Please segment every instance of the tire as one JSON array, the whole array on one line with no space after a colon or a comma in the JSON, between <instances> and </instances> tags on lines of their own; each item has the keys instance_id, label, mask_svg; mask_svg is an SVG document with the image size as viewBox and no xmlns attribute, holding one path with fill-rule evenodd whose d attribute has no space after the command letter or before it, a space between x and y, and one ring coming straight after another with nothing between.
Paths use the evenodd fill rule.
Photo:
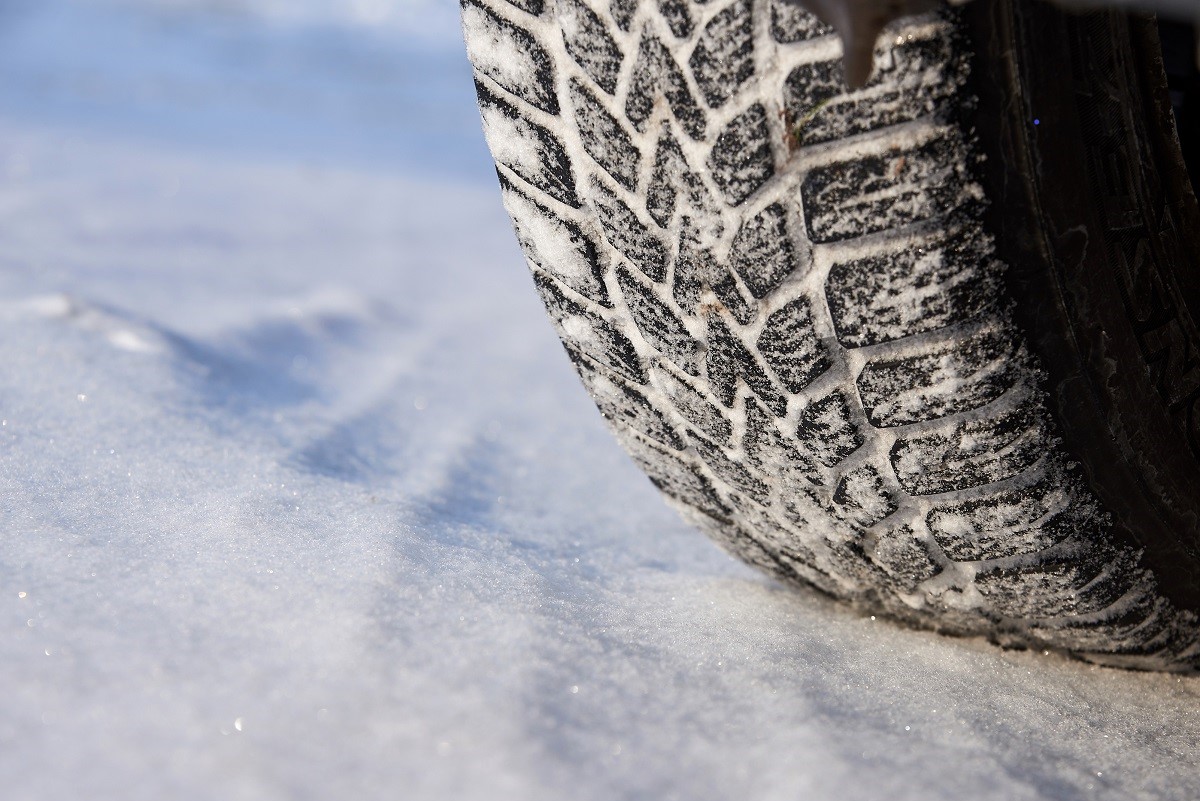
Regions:
<instances>
[{"instance_id":1,"label":"tire","mask_svg":"<svg viewBox=\"0 0 1200 801\"><path fill-rule=\"evenodd\" d=\"M1019 191L988 207L996 158L983 163L974 127L1002 117L971 101L986 46L970 47L988 25L964 24L958 12L926 16L889 28L870 83L853 93L842 88L839 40L819 21L781 0L610 0L463 0L463 23L484 125L503 196L541 297L577 371L618 438L671 504L730 551L782 578L909 624L960 635L984 635L1004 645L1061 650L1098 663L1186 671L1200 666L1200 628L1187 592L1165 592L1162 565L1182 587L1196 575L1196 550L1174 528L1147 535L1105 500L1122 495L1120 482L1102 486L1075 444L1093 434L1063 424L1061 394L1088 355L1037 352L1067 317L1038 318L1033 261L1009 271L1000 256L1026 258L1035 224L1000 229L989 215L1020 203ZM983 93L1001 109L1016 80ZM981 145L998 154L1011 144L997 137ZM1109 417L1091 420L1112 440ZM997 249L994 230L1013 240ZM1144 477L1145 459L1126 472Z\"/></svg>"}]
</instances>

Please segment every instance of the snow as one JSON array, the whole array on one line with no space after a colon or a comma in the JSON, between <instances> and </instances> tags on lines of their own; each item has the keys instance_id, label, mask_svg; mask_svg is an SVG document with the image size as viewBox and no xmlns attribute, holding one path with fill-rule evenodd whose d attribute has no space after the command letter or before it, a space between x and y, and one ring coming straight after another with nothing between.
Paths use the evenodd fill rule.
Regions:
<instances>
[{"instance_id":1,"label":"snow","mask_svg":"<svg viewBox=\"0 0 1200 801\"><path fill-rule=\"evenodd\" d=\"M446 3L423 8L431 24L414 34L411 4L28 0L0 5L0 521L0 786L6 799L720 799L1199 798L1200 680L1106 669L898 628L786 589L732 560L676 517L616 445L572 372L532 289L484 150L468 72Z\"/></svg>"}]
</instances>

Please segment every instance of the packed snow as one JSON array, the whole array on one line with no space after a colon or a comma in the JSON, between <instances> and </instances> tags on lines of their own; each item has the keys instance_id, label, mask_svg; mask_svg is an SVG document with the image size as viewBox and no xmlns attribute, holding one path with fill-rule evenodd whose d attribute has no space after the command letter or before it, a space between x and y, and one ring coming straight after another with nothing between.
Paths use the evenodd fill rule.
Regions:
<instances>
[{"instance_id":1,"label":"packed snow","mask_svg":"<svg viewBox=\"0 0 1200 801\"><path fill-rule=\"evenodd\" d=\"M444 0L261 2L226 0L10 0L0 4L0 608L0 794L6 799L731 799L1192 799L1200 797L1200 679L1124 672L901 629L780 586L731 559L675 517L615 443L572 371L539 305L488 164L453 6Z\"/></svg>"}]
</instances>

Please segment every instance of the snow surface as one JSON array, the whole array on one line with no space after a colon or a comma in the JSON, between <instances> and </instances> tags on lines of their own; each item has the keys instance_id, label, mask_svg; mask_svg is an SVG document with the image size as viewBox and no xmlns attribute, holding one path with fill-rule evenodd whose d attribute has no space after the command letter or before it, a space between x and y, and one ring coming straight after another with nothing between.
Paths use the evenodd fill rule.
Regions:
<instances>
[{"instance_id":1,"label":"snow surface","mask_svg":"<svg viewBox=\"0 0 1200 801\"><path fill-rule=\"evenodd\" d=\"M781 587L728 558L672 514L611 438L569 367L530 285L486 158L452 6L393 3L11 0L0 4L0 516L0 796L6 799L969 799L1199 798L1200 680L1110 670L899 629Z\"/></svg>"}]
</instances>

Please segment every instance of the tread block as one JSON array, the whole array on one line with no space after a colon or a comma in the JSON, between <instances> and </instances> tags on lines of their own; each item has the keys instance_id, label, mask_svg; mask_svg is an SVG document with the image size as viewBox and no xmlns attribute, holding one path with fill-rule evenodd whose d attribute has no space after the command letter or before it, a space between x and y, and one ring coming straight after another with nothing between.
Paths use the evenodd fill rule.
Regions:
<instances>
[{"instance_id":1,"label":"tread block","mask_svg":"<svg viewBox=\"0 0 1200 801\"><path fill-rule=\"evenodd\" d=\"M888 587L892 582L889 576L869 558L861 541L857 539L846 539L837 538L829 540L830 552L838 562L832 571L844 579L848 579L858 587L870 587L881 588Z\"/></svg>"},{"instance_id":2,"label":"tread block","mask_svg":"<svg viewBox=\"0 0 1200 801\"><path fill-rule=\"evenodd\" d=\"M783 204L778 202L770 205L753 217L743 222L734 239L730 256L730 262L753 296L758 299L763 298L797 268L797 262L787 222L788 211Z\"/></svg>"},{"instance_id":3,"label":"tread block","mask_svg":"<svg viewBox=\"0 0 1200 801\"><path fill-rule=\"evenodd\" d=\"M756 311L756 307L752 306L739 287L733 275L718 261L710 258L707 265L707 282L713 293L722 305L737 321L743 325L750 323L754 318Z\"/></svg>"},{"instance_id":4,"label":"tread block","mask_svg":"<svg viewBox=\"0 0 1200 801\"><path fill-rule=\"evenodd\" d=\"M647 475L654 486L666 495L687 507L698 510L719 522L728 524L732 515L730 508L723 502L712 483L694 466L662 450L633 437L625 437L623 443L636 463Z\"/></svg>"},{"instance_id":5,"label":"tread block","mask_svg":"<svg viewBox=\"0 0 1200 801\"><path fill-rule=\"evenodd\" d=\"M633 68L630 89L626 100L625 113L628 120L640 132L645 132L647 122L653 111L658 96L664 96L675 118L690 137L695 140L703 140L707 125L705 114L695 101L680 69L662 42L648 32L641 40Z\"/></svg>"},{"instance_id":6,"label":"tread block","mask_svg":"<svg viewBox=\"0 0 1200 801\"><path fill-rule=\"evenodd\" d=\"M527 183L558 201L575 208L581 207L575 191L575 180L571 162L561 142L545 128L527 119L511 104L501 99L477 81L475 85L480 107L484 131L496 162L514 173Z\"/></svg>"},{"instance_id":7,"label":"tread block","mask_svg":"<svg viewBox=\"0 0 1200 801\"><path fill-rule=\"evenodd\" d=\"M691 169L677 140L670 134L668 125L656 143L655 162L646 189L646 209L660 227L668 228L678 207L708 214L715 214L715 207L700 175Z\"/></svg>"},{"instance_id":8,"label":"tread block","mask_svg":"<svg viewBox=\"0 0 1200 801\"><path fill-rule=\"evenodd\" d=\"M721 107L754 75L752 16L750 0L739 0L714 16L705 27L689 60L689 66L707 106L714 109Z\"/></svg>"},{"instance_id":9,"label":"tread block","mask_svg":"<svg viewBox=\"0 0 1200 801\"><path fill-rule=\"evenodd\" d=\"M1001 329L982 333L946 346L902 358L876 359L868 361L857 379L857 387L870 423L877 427L891 427L938 418L980 407L1000 397L1027 373L1028 359L1015 331Z\"/></svg>"},{"instance_id":10,"label":"tread block","mask_svg":"<svg viewBox=\"0 0 1200 801\"><path fill-rule=\"evenodd\" d=\"M769 489L765 483L756 477L739 461L732 457L722 448L694 432L689 432L688 438L705 464L723 481L733 488L745 494L760 504L766 502L769 496Z\"/></svg>"},{"instance_id":11,"label":"tread block","mask_svg":"<svg viewBox=\"0 0 1200 801\"><path fill-rule=\"evenodd\" d=\"M683 450L687 445L666 419L650 403L644 396L614 377L609 377L591 364L583 363L578 371L585 386L603 416L615 425L627 427L659 443L676 450Z\"/></svg>"},{"instance_id":12,"label":"tread block","mask_svg":"<svg viewBox=\"0 0 1200 801\"><path fill-rule=\"evenodd\" d=\"M715 442L722 445L731 444L732 426L725 413L709 401L696 389L687 382L674 375L669 371L661 368L652 370L657 384L681 416Z\"/></svg>"},{"instance_id":13,"label":"tread block","mask_svg":"<svg viewBox=\"0 0 1200 801\"><path fill-rule=\"evenodd\" d=\"M461 7L463 27L473 33L466 37L469 57L477 72L487 76L516 97L552 115L559 114L559 101L553 89L555 72L551 58L532 35L498 16L489 9L474 0L464 0Z\"/></svg>"},{"instance_id":14,"label":"tread block","mask_svg":"<svg viewBox=\"0 0 1200 801\"><path fill-rule=\"evenodd\" d=\"M600 17L581 0L557 0L557 7L566 51L580 68L607 94L613 95L617 88L620 68L624 55Z\"/></svg>"},{"instance_id":15,"label":"tread block","mask_svg":"<svg viewBox=\"0 0 1200 801\"><path fill-rule=\"evenodd\" d=\"M834 467L864 444L864 437L854 422L849 403L842 392L836 391L812 403L804 409L799 418L797 436L807 450L819 462L827 467Z\"/></svg>"},{"instance_id":16,"label":"tread block","mask_svg":"<svg viewBox=\"0 0 1200 801\"><path fill-rule=\"evenodd\" d=\"M883 520L899 508L893 493L886 487L883 477L873 465L868 464L855 469L844 476L833 493L833 501L838 515L862 527L869 527Z\"/></svg>"},{"instance_id":17,"label":"tread block","mask_svg":"<svg viewBox=\"0 0 1200 801\"><path fill-rule=\"evenodd\" d=\"M632 21L637 11L640 0L610 0L609 7L609 12L619 29L625 32L629 32Z\"/></svg>"},{"instance_id":18,"label":"tread block","mask_svg":"<svg viewBox=\"0 0 1200 801\"><path fill-rule=\"evenodd\" d=\"M675 301L687 314L694 315L698 312L702 293L708 284L708 274L713 258L711 253L700 246L691 218L683 218L678 242L677 255L673 265L672 294Z\"/></svg>"},{"instance_id":19,"label":"tread block","mask_svg":"<svg viewBox=\"0 0 1200 801\"><path fill-rule=\"evenodd\" d=\"M569 91L577 125L584 149L613 179L630 191L636 191L640 167L641 153L618 120L608 113L604 106L584 84L575 77L569 80Z\"/></svg>"},{"instance_id":20,"label":"tread block","mask_svg":"<svg viewBox=\"0 0 1200 801\"><path fill-rule=\"evenodd\" d=\"M708 315L708 348L706 356L707 375L714 392L725 407L732 408L736 398L738 379L742 380L770 409L776 416L784 416L787 406L786 399L737 336L715 315Z\"/></svg>"},{"instance_id":21,"label":"tread block","mask_svg":"<svg viewBox=\"0 0 1200 801\"><path fill-rule=\"evenodd\" d=\"M784 497L780 501L783 508L779 510L784 518L791 524L802 531L817 531L819 526L827 523L827 515L815 492L810 489L798 496Z\"/></svg>"},{"instance_id":22,"label":"tread block","mask_svg":"<svg viewBox=\"0 0 1200 801\"><path fill-rule=\"evenodd\" d=\"M785 80L783 88L783 111L789 145L793 150L801 146L827 141L823 137L829 124L830 108L836 106L835 102L839 97L847 96L854 99L861 114L872 120L874 116L873 104L861 103L861 91L848 92L840 59L807 63L794 67Z\"/></svg>"},{"instance_id":23,"label":"tread block","mask_svg":"<svg viewBox=\"0 0 1200 801\"><path fill-rule=\"evenodd\" d=\"M831 269L826 284L826 294L839 341L851 348L887 342L969 321L998 306L1001 280L998 267L992 258L987 240L975 225L900 251L836 264Z\"/></svg>"},{"instance_id":24,"label":"tread block","mask_svg":"<svg viewBox=\"0 0 1200 801\"><path fill-rule=\"evenodd\" d=\"M1000 493L975 501L947 504L934 509L925 517L930 533L946 555L956 561L977 561L1036 553L1068 539L1077 539L1083 542L1093 541L1104 526L1096 513L1081 507L1078 491L1060 474L1051 473L1053 479L1040 481L1029 487Z\"/></svg>"},{"instance_id":25,"label":"tread block","mask_svg":"<svg viewBox=\"0 0 1200 801\"><path fill-rule=\"evenodd\" d=\"M1110 606L1126 593L1141 576L1141 571L1136 571L1136 558L1130 553L1116 553L1100 547L1075 560L1045 563L1027 568L995 570L977 575L976 584L981 594L997 612L1008 617L1031 619L1097 613Z\"/></svg>"},{"instance_id":26,"label":"tread block","mask_svg":"<svg viewBox=\"0 0 1200 801\"><path fill-rule=\"evenodd\" d=\"M791 302L771 315L758 339L758 348L764 359L779 378L788 391L794 393L802 391L811 381L831 367L831 363L814 329L811 302L804 297Z\"/></svg>"},{"instance_id":27,"label":"tread block","mask_svg":"<svg viewBox=\"0 0 1200 801\"><path fill-rule=\"evenodd\" d=\"M913 495L927 495L980 486L1015 476L1038 461L1048 451L1050 444L1042 411L1029 404L1024 405L988 419L974 419L959 424L949 433L935 431L898 439L891 451L892 465L903 489Z\"/></svg>"},{"instance_id":28,"label":"tread block","mask_svg":"<svg viewBox=\"0 0 1200 801\"><path fill-rule=\"evenodd\" d=\"M895 228L948 214L977 199L979 190L967 174L963 149L955 137L944 134L914 148L893 150L883 154L851 158L813 169L803 180L801 190L811 240L820 243L834 242Z\"/></svg>"},{"instance_id":29,"label":"tread block","mask_svg":"<svg viewBox=\"0 0 1200 801\"><path fill-rule=\"evenodd\" d=\"M657 0L657 6L661 16L666 22L675 38L680 39L685 39L691 35L694 25L687 3L683 0Z\"/></svg>"},{"instance_id":30,"label":"tread block","mask_svg":"<svg viewBox=\"0 0 1200 801\"><path fill-rule=\"evenodd\" d=\"M612 191L593 178L592 183L592 203L607 241L631 263L652 280L658 282L666 276L667 247L665 242L640 220L633 210Z\"/></svg>"},{"instance_id":31,"label":"tread block","mask_svg":"<svg viewBox=\"0 0 1200 801\"><path fill-rule=\"evenodd\" d=\"M645 384L647 379L644 367L631 342L619 331L598 315L594 314L570 299L545 274L534 274L535 285L557 329L572 360L578 364L582 357L587 357L606 366L637 384Z\"/></svg>"},{"instance_id":32,"label":"tread block","mask_svg":"<svg viewBox=\"0 0 1200 801\"><path fill-rule=\"evenodd\" d=\"M805 64L794 68L785 81L783 98L786 117L791 123L790 134L793 142L800 146L827 142L921 118L935 113L941 104L956 92L961 81L951 77L961 73L945 67L956 60L949 37L936 34L932 37L910 41L889 49L887 58L881 60L867 85L859 91L846 93L841 62L836 60Z\"/></svg>"},{"instance_id":33,"label":"tread block","mask_svg":"<svg viewBox=\"0 0 1200 801\"><path fill-rule=\"evenodd\" d=\"M713 179L729 203L734 206L740 205L774 175L774 159L771 146L771 138L764 106L756 103L729 122L717 137L709 156L707 163Z\"/></svg>"},{"instance_id":34,"label":"tread block","mask_svg":"<svg viewBox=\"0 0 1200 801\"><path fill-rule=\"evenodd\" d=\"M612 302L604 282L597 248L593 241L574 224L561 218L523 193L502 177L500 181L505 208L512 217L518 240L527 259L535 269L549 273L571 289L605 307L612 307Z\"/></svg>"},{"instance_id":35,"label":"tread block","mask_svg":"<svg viewBox=\"0 0 1200 801\"><path fill-rule=\"evenodd\" d=\"M535 16L540 16L544 10L544 0L506 0L509 4L526 12Z\"/></svg>"},{"instance_id":36,"label":"tread block","mask_svg":"<svg viewBox=\"0 0 1200 801\"><path fill-rule=\"evenodd\" d=\"M660 300L628 270L619 266L616 271L617 280L636 326L649 343L665 355L675 364L689 374L699 375L699 367L703 346L689 334L683 323L667 305Z\"/></svg>"},{"instance_id":37,"label":"tread block","mask_svg":"<svg viewBox=\"0 0 1200 801\"><path fill-rule=\"evenodd\" d=\"M921 583L940 573L941 569L931 556L924 542L916 537L911 527L905 525L890 531L880 533L876 540L872 555L873 561L900 583L905 591L912 591Z\"/></svg>"},{"instance_id":38,"label":"tread block","mask_svg":"<svg viewBox=\"0 0 1200 801\"><path fill-rule=\"evenodd\" d=\"M773 40L784 44L798 42L834 34L834 29L818 20L815 16L797 4L786 0L770 0L771 20L770 27Z\"/></svg>"},{"instance_id":39,"label":"tread block","mask_svg":"<svg viewBox=\"0 0 1200 801\"><path fill-rule=\"evenodd\" d=\"M743 446L748 461L755 469L779 482L782 496L787 497L810 491L807 486L822 486L821 476L814 463L783 437L776 427L769 411L756 401L751 400L746 403L746 429Z\"/></svg>"},{"instance_id":40,"label":"tread block","mask_svg":"<svg viewBox=\"0 0 1200 801\"><path fill-rule=\"evenodd\" d=\"M701 245L701 237L689 216L682 219L677 257L675 261L673 295L677 303L690 314L697 314L706 289L710 290L722 308L727 311L740 323L745 325L755 317L756 309L743 294L732 274L713 255L711 251ZM706 303L712 303L712 298L707 298Z\"/></svg>"}]
</instances>

